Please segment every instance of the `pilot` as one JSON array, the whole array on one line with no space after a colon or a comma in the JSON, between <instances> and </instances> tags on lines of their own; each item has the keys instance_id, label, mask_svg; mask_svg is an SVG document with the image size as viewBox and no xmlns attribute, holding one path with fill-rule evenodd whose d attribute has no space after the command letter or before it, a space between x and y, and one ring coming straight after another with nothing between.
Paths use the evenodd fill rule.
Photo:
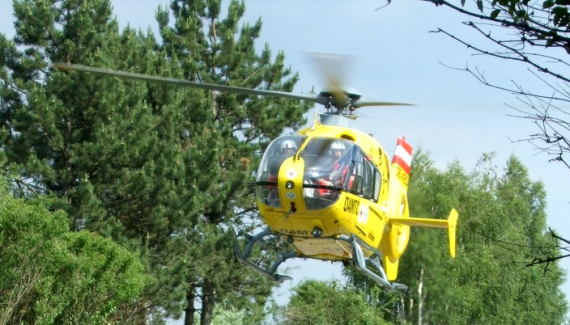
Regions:
<instances>
[{"instance_id":1,"label":"pilot","mask_svg":"<svg viewBox=\"0 0 570 325\"><path fill-rule=\"evenodd\" d=\"M345 154L346 149L345 145L342 141L336 140L331 144L329 152L334 159L334 163L332 171L328 177L320 179L316 182L320 185L330 186L334 186L343 187L345 178L348 171L349 166L350 165L346 164L342 167L341 159ZM319 193L321 197L323 197L331 194L331 191L326 189L319 189Z\"/></svg>"},{"instance_id":2,"label":"pilot","mask_svg":"<svg viewBox=\"0 0 570 325\"><path fill-rule=\"evenodd\" d=\"M331 154L335 160L334 166L330 176L331 179L335 178L335 177L343 182L349 167L348 164L341 166L341 159L344 155L346 150L345 149L345 144L339 140L335 140L331 145ZM339 177L336 173L340 173Z\"/></svg>"},{"instance_id":3,"label":"pilot","mask_svg":"<svg viewBox=\"0 0 570 325\"><path fill-rule=\"evenodd\" d=\"M297 146L294 140L289 139L284 141L283 141L281 145L281 155L285 155L292 156L297 150Z\"/></svg>"},{"instance_id":4,"label":"pilot","mask_svg":"<svg viewBox=\"0 0 570 325\"><path fill-rule=\"evenodd\" d=\"M331 154L337 161L344 155L345 149L345 144L338 140L335 140L331 145Z\"/></svg>"},{"instance_id":5,"label":"pilot","mask_svg":"<svg viewBox=\"0 0 570 325\"><path fill-rule=\"evenodd\" d=\"M295 141L291 139L287 139L281 143L280 152L278 156L274 158L271 162L271 166L270 170L272 171L268 177L268 181L277 181L277 174L280 167L283 162L288 158L292 156L296 153L297 149L297 145ZM271 190L274 187L270 187Z\"/></svg>"}]
</instances>

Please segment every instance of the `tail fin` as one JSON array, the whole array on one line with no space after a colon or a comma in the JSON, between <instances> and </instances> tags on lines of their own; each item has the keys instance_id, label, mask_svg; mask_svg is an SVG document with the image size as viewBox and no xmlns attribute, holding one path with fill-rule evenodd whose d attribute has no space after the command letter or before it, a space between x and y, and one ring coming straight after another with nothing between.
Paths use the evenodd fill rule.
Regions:
<instances>
[{"instance_id":1,"label":"tail fin","mask_svg":"<svg viewBox=\"0 0 570 325\"><path fill-rule=\"evenodd\" d=\"M406 142L404 137L400 137L397 141L396 149L391 163L388 187L388 191L387 214L388 218L409 218L409 210L407 197L412 151L412 147ZM391 228L389 236L384 236L382 240L384 241L385 248L390 247L390 259L393 261L399 258L403 253L408 242L409 232L409 226L396 226Z\"/></svg>"},{"instance_id":2,"label":"tail fin","mask_svg":"<svg viewBox=\"0 0 570 325\"><path fill-rule=\"evenodd\" d=\"M400 137L402 138L398 138L397 143L396 149L392 160L391 171L391 178L395 177L399 182L402 186L404 191L407 191L409 180L410 169L412 156L412 147L406 142L404 137Z\"/></svg>"},{"instance_id":3,"label":"tail fin","mask_svg":"<svg viewBox=\"0 0 570 325\"><path fill-rule=\"evenodd\" d=\"M407 193L412 153L412 148L402 137L397 140L396 150L393 157L390 169L387 209L388 221L389 224L391 218L400 218L405 219L409 218L409 210L407 198ZM408 225L390 224L384 232L380 245L381 249L384 252L383 263L388 279L393 280L397 277L398 271L398 260L405 250L409 239L410 228Z\"/></svg>"},{"instance_id":4,"label":"tail fin","mask_svg":"<svg viewBox=\"0 0 570 325\"><path fill-rule=\"evenodd\" d=\"M455 250L456 228L458 216L458 212L454 209L452 209L448 219L448 229L449 245L450 255L455 258Z\"/></svg>"},{"instance_id":5,"label":"tail fin","mask_svg":"<svg viewBox=\"0 0 570 325\"><path fill-rule=\"evenodd\" d=\"M390 258L386 256L383 256L382 261L383 266L388 280L391 281L396 280L398 274L399 260L400 259L396 259L395 261L390 260Z\"/></svg>"}]
</instances>

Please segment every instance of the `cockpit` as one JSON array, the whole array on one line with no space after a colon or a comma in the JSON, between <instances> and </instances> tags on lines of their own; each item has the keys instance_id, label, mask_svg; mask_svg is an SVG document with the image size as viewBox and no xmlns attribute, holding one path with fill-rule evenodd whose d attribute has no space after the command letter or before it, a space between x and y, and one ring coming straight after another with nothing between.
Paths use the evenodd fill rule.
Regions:
<instances>
[{"instance_id":1,"label":"cockpit","mask_svg":"<svg viewBox=\"0 0 570 325\"><path fill-rule=\"evenodd\" d=\"M303 182L305 205L308 210L316 210L325 208L335 203L340 195L340 191L349 188L350 177L347 177L351 166L354 143L346 140L327 138L311 138L300 154L305 163Z\"/></svg>"},{"instance_id":2,"label":"cockpit","mask_svg":"<svg viewBox=\"0 0 570 325\"><path fill-rule=\"evenodd\" d=\"M303 195L306 210L319 210L330 206L337 201L342 191L346 191L373 200L377 199L381 181L380 174L361 149L351 141L337 138L315 137L308 137L304 135L292 135L278 138L269 145L263 157L256 176L257 194L258 199L265 205L276 208L282 207L277 180L279 169L285 160L299 153L299 157L304 160L303 181Z\"/></svg>"}]
</instances>

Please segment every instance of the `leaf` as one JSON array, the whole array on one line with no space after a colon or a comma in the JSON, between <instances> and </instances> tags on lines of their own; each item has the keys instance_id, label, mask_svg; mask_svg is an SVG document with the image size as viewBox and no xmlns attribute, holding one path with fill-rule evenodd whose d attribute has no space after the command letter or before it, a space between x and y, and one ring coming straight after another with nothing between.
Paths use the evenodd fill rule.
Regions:
<instances>
[{"instance_id":1,"label":"leaf","mask_svg":"<svg viewBox=\"0 0 570 325\"><path fill-rule=\"evenodd\" d=\"M553 5L554 7L554 1L551 0L547 0L542 3L542 8L545 9L552 8Z\"/></svg>"},{"instance_id":2,"label":"leaf","mask_svg":"<svg viewBox=\"0 0 570 325\"><path fill-rule=\"evenodd\" d=\"M567 26L570 22L570 17L569 15L565 15L560 19L559 26Z\"/></svg>"},{"instance_id":3,"label":"leaf","mask_svg":"<svg viewBox=\"0 0 570 325\"><path fill-rule=\"evenodd\" d=\"M499 14L501 10L500 9L496 9L492 11L490 15L491 20L492 19L496 19Z\"/></svg>"},{"instance_id":4,"label":"leaf","mask_svg":"<svg viewBox=\"0 0 570 325\"><path fill-rule=\"evenodd\" d=\"M554 25L556 26L560 26L563 18L568 16L568 9L565 7L559 6L557 6L552 9L553 21Z\"/></svg>"},{"instance_id":5,"label":"leaf","mask_svg":"<svg viewBox=\"0 0 570 325\"><path fill-rule=\"evenodd\" d=\"M483 1L481 0L477 0L477 6L478 8L482 13L483 9Z\"/></svg>"}]
</instances>

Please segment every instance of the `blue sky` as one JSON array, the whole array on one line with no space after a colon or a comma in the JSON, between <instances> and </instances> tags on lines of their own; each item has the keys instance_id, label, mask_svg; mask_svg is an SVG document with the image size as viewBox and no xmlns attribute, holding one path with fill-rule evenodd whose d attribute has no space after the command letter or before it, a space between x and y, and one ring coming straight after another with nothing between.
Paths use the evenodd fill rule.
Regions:
<instances>
[{"instance_id":1,"label":"blue sky","mask_svg":"<svg viewBox=\"0 0 570 325\"><path fill-rule=\"evenodd\" d=\"M377 11L386 2L365 0L247 0L245 21L254 22L261 16L263 25L259 47L267 42L276 54L279 49L285 51L287 64L300 73L301 79L296 88L296 92L308 92L314 87L317 91L324 86L318 71L307 58L307 52L336 53L354 56L346 83L359 90L364 96L380 100L414 103L415 107L377 108L364 108L360 110L359 126L363 131L373 134L390 154L394 151L397 137L404 136L412 146L429 152L436 165L442 168L456 159L468 170L474 167L482 153L496 152L495 164L501 168L513 153L526 165L533 180L540 180L546 185L548 224L566 238L570 238L570 229L565 222L569 199L566 189L570 176L570 171L559 163L549 163L546 155L540 154L527 142L514 142L538 131L529 121L506 116L517 113L505 104L520 106L515 97L509 93L484 86L467 73L451 69L443 65L461 68L467 66L480 68L491 82L507 85L513 80L522 83L529 89L543 88L539 80L526 71L527 67L502 60L472 55L473 51L443 35L428 32L440 27L470 39L477 45L485 44L472 30L460 23L466 18L442 7L437 8L428 2L394 0L391 4ZM157 29L154 14L159 4L168 5L166 0L114 0L114 11L122 28L128 23L133 27ZM283 265L298 267L292 274L294 281L284 284L276 294L279 302L288 300L290 288L304 278L328 279L340 276L340 265L314 261L287 262ZM11 1L3 0L0 4L0 32L10 36L14 34ZM570 295L570 285L567 281L562 288L566 295ZM561 264L566 269L570 269L570 259L564 259Z\"/></svg>"}]
</instances>

